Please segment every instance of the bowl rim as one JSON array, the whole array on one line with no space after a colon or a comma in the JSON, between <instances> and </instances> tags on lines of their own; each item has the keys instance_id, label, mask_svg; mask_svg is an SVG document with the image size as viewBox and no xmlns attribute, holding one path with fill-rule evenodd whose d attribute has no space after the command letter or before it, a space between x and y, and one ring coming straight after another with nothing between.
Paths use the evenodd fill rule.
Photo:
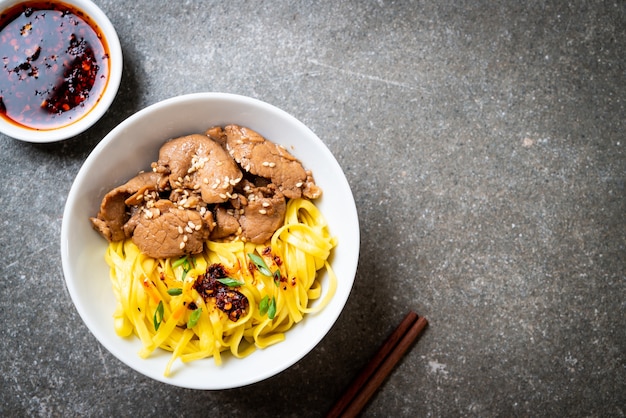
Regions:
<instances>
[{"instance_id":1,"label":"bowl rim","mask_svg":"<svg viewBox=\"0 0 626 418\"><path fill-rule=\"evenodd\" d=\"M123 72L123 54L120 42L115 28L105 13L92 0L50 0L59 3L64 3L76 7L86 14L99 28L108 46L109 52L109 76L101 97L85 115L76 121L60 128L47 130L38 130L25 127L8 121L4 117L0 117L0 132L14 139L34 143L47 143L65 140L76 136L84 132L96 123L108 110L116 96L120 86ZM0 12L8 8L31 0L0 0Z\"/></svg>"},{"instance_id":2,"label":"bowl rim","mask_svg":"<svg viewBox=\"0 0 626 418\"><path fill-rule=\"evenodd\" d=\"M235 94L225 93L204 92L181 95L155 103L130 116L116 127L94 148L80 169L68 194L61 230L61 249L62 263L66 286L76 310L91 333L105 348L119 360L137 372L160 382L189 389L208 390L222 390L249 385L276 375L287 369L311 352L328 333L343 311L353 287L358 263L360 248L360 230L356 206L352 192L344 173L334 156L322 141L305 125L287 112L260 100ZM69 240L73 232L71 218L80 195L79 189L90 168L98 161L98 155L114 142L119 143L119 137L126 132L129 126L143 123L142 119L149 116L152 112L198 100L225 100L249 106L260 106L262 110L274 112L287 119L288 123L294 123L313 140L316 150L323 153L323 161L335 167L341 175L336 180L343 183L340 187L342 191L350 193L342 204L350 221L348 228L353 238L343 243L347 260L343 270L345 276L340 278L347 282L348 289L336 294L333 299L338 298L335 302L334 309L330 311L328 321L321 322L322 326L313 319L305 320L297 325L315 331L315 336L304 343L298 343L300 347L295 355L277 366L269 367L261 373L240 378L236 384L227 384L220 382L192 382L162 377L162 370L146 372L145 360L121 354L122 349L118 349L103 333L90 318L83 301L80 300L73 273L69 251ZM310 324L315 324L316 328L306 327ZM272 350L272 346L268 348L262 351Z\"/></svg>"}]
</instances>

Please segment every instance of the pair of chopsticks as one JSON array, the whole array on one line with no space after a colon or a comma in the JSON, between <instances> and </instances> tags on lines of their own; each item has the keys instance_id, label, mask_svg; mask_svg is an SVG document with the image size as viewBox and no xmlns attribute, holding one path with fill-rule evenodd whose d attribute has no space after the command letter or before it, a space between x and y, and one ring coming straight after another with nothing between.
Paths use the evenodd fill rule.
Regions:
<instances>
[{"instance_id":1,"label":"pair of chopsticks","mask_svg":"<svg viewBox=\"0 0 626 418\"><path fill-rule=\"evenodd\" d=\"M360 412L380 386L428 324L426 318L418 316L415 312L410 311L403 320L388 338L376 354L353 382L327 415L327 418L344 417L354 417Z\"/></svg>"}]
</instances>

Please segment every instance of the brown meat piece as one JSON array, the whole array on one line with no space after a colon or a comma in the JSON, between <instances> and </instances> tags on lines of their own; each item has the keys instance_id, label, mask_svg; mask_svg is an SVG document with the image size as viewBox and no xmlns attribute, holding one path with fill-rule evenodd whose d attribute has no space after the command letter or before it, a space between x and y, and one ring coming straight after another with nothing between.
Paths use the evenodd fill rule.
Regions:
<instances>
[{"instance_id":1,"label":"brown meat piece","mask_svg":"<svg viewBox=\"0 0 626 418\"><path fill-rule=\"evenodd\" d=\"M215 210L215 217L216 227L211 231L210 239L221 239L233 235L235 235L241 232L241 228L236 216L233 213L235 209L228 210L224 207L218 206Z\"/></svg>"},{"instance_id":2,"label":"brown meat piece","mask_svg":"<svg viewBox=\"0 0 626 418\"><path fill-rule=\"evenodd\" d=\"M208 137L219 144L221 145L219 146L225 147L226 143L226 134L221 126L215 126L206 130L205 133Z\"/></svg>"},{"instance_id":3,"label":"brown meat piece","mask_svg":"<svg viewBox=\"0 0 626 418\"><path fill-rule=\"evenodd\" d=\"M213 226L212 222L207 222L207 219L202 217L198 211L177 208L170 200L158 200L151 209L143 208L133 233L132 240L143 253L154 258L164 258L181 256L185 254L196 254L203 251L205 241L208 237Z\"/></svg>"},{"instance_id":4,"label":"brown meat piece","mask_svg":"<svg viewBox=\"0 0 626 418\"><path fill-rule=\"evenodd\" d=\"M321 196L321 189L316 185L310 172L307 172L299 161L284 148L267 140L258 133L250 129L236 125L229 125L224 128L226 135L226 148L229 153L244 170L258 176L270 179L284 196L290 199L304 197L314 199Z\"/></svg>"},{"instance_id":5,"label":"brown meat piece","mask_svg":"<svg viewBox=\"0 0 626 418\"><path fill-rule=\"evenodd\" d=\"M233 160L221 146L206 135L193 134L171 140L164 144L160 149L158 161L153 165L153 169L157 172L169 175L169 180L173 189L181 188L195 190L200 190L202 199L205 203L210 204L225 202L231 198L234 186L241 180L242 174L239 168Z\"/></svg>"},{"instance_id":6,"label":"brown meat piece","mask_svg":"<svg viewBox=\"0 0 626 418\"><path fill-rule=\"evenodd\" d=\"M247 205L243 207L243 212L239 219L239 223L242 229L241 235L248 241L257 244L261 244L269 241L276 230L283 225L286 211L286 200L283 194L269 187L267 188L258 188L254 190L247 196L248 200Z\"/></svg>"},{"instance_id":7,"label":"brown meat piece","mask_svg":"<svg viewBox=\"0 0 626 418\"><path fill-rule=\"evenodd\" d=\"M124 184L115 188L106 194L101 203L99 211L96 217L89 218L93 226L98 232L110 242L118 241L128 237L124 230L124 226L130 217L127 205L127 201L138 201L142 200L144 195L152 191L161 191L166 188L167 180L160 174L152 172L141 173Z\"/></svg>"}]
</instances>

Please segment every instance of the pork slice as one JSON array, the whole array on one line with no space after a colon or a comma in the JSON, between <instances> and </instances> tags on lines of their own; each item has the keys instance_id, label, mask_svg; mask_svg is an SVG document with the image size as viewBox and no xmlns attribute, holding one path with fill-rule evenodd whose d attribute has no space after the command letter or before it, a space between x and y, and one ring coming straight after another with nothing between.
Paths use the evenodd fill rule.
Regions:
<instances>
[{"instance_id":1,"label":"pork slice","mask_svg":"<svg viewBox=\"0 0 626 418\"><path fill-rule=\"evenodd\" d=\"M133 233L132 240L143 253L154 258L164 258L181 256L185 254L196 254L202 252L204 248L204 244L210 233L213 225L196 210L179 209L170 200L158 200L152 208L143 208Z\"/></svg>"},{"instance_id":2,"label":"pork slice","mask_svg":"<svg viewBox=\"0 0 626 418\"><path fill-rule=\"evenodd\" d=\"M173 189L180 188L195 190L200 190L203 201L208 204L223 203L231 198L234 186L241 180L242 174L236 163L220 145L205 135L193 134L174 139L167 142L161 147L158 160L153 166L156 172L167 174L171 185Z\"/></svg>"},{"instance_id":3,"label":"pork slice","mask_svg":"<svg viewBox=\"0 0 626 418\"><path fill-rule=\"evenodd\" d=\"M276 230L284 224L284 219L286 211L286 200L284 195L280 191L274 190L270 187L265 188L255 188L247 197L247 205L243 207L243 213L239 218L239 223L242 229L241 234L247 241L257 244L262 244L268 242Z\"/></svg>"},{"instance_id":4,"label":"pork slice","mask_svg":"<svg viewBox=\"0 0 626 418\"><path fill-rule=\"evenodd\" d=\"M226 135L222 127L220 126L215 126L206 130L205 133L208 137L219 144L221 145L219 146L225 147L226 143Z\"/></svg>"},{"instance_id":5,"label":"pork slice","mask_svg":"<svg viewBox=\"0 0 626 418\"><path fill-rule=\"evenodd\" d=\"M244 170L254 175L270 179L284 196L290 199L304 197L314 199L321 196L322 191L315 183L313 177L310 172L306 171L300 162L284 148L266 139L254 130L236 125L227 125L224 129L226 136L226 148L229 153Z\"/></svg>"},{"instance_id":6,"label":"pork slice","mask_svg":"<svg viewBox=\"0 0 626 418\"><path fill-rule=\"evenodd\" d=\"M128 237L124 229L124 226L130 217L128 205L143 199L144 194L149 191L162 191L166 186L167 182L160 173L148 172L144 172L139 174L124 184L115 188L106 194L101 203L99 211L96 217L89 218L93 226L100 234L110 242L118 241Z\"/></svg>"},{"instance_id":7,"label":"pork slice","mask_svg":"<svg viewBox=\"0 0 626 418\"><path fill-rule=\"evenodd\" d=\"M211 231L210 239L220 239L235 235L241 232L241 228L238 220L234 213L235 209L231 209L229 210L221 206L217 206L215 209L215 217L216 227Z\"/></svg>"}]
</instances>

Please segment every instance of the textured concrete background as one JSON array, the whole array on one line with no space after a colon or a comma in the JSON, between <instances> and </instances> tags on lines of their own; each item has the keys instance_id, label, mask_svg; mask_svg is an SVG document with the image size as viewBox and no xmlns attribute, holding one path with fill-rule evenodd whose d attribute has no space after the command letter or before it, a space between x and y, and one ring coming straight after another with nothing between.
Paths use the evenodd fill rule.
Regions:
<instances>
[{"instance_id":1,"label":"textured concrete background","mask_svg":"<svg viewBox=\"0 0 626 418\"><path fill-rule=\"evenodd\" d=\"M119 32L125 56L124 76L118 97L105 117L85 134L60 144L34 145L0 137L0 245L1 251L0 416L322 416L410 308L429 318L430 326L366 408L364 416L624 416L626 412L626 107L626 3L622 1L438 1L206 2L97 0ZM253 386L219 392L200 392L175 388L141 377L107 353L84 326L71 303L62 274L59 243L64 203L73 179L89 152L116 124L143 107L175 95L202 91L230 92L256 97L286 110L308 125L329 147L345 171L356 198L362 230L361 262L353 292L335 327L311 354L282 374Z\"/></svg>"}]
</instances>

